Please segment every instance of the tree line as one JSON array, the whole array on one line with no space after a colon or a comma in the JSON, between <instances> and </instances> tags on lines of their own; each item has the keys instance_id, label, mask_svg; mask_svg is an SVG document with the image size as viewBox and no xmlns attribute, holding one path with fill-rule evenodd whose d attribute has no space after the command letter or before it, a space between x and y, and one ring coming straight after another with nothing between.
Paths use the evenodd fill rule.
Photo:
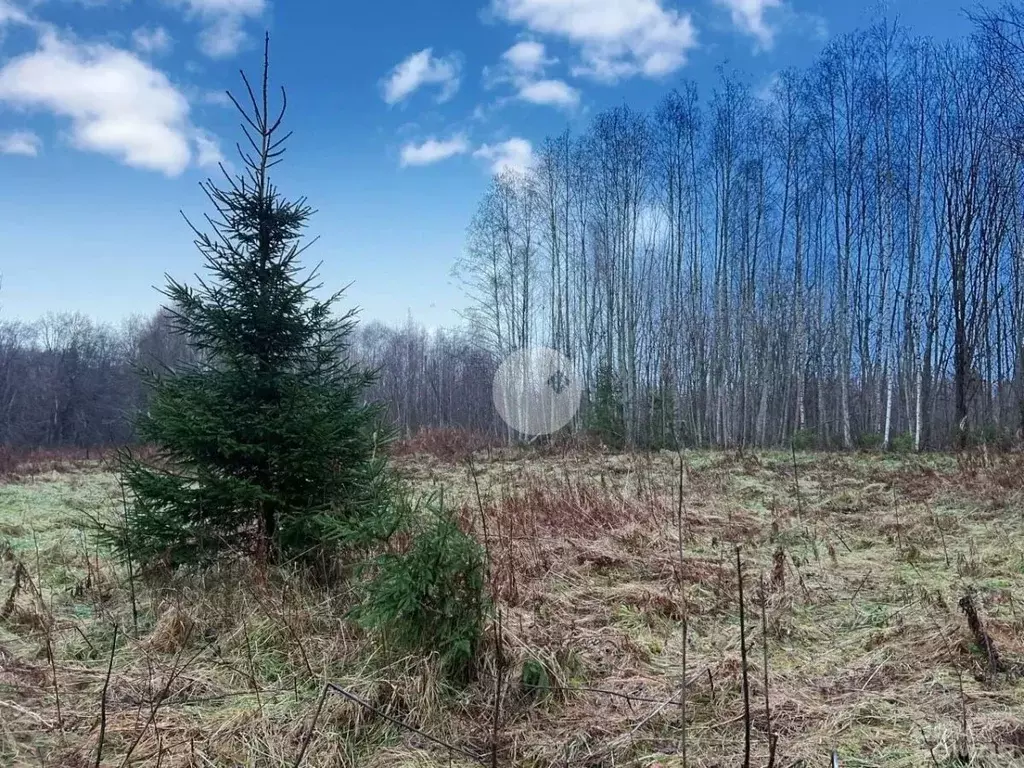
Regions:
<instances>
[{"instance_id":1,"label":"tree line","mask_svg":"<svg viewBox=\"0 0 1024 768\"><path fill-rule=\"evenodd\" d=\"M474 302L468 314L482 344L497 356L530 344L547 344L571 358L590 395L582 416L626 445L787 445L792 442L843 447L899 444L919 449L1018 439L1024 420L1024 251L1020 13L1012 7L978 18L977 34L967 41L938 44L888 21L832 40L809 69L782 71L763 92L726 70L707 100L687 81L672 89L650 113L622 106L599 113L579 136L567 131L544 142L531 171L497 176L478 207L457 273Z\"/></svg>"},{"instance_id":2,"label":"tree line","mask_svg":"<svg viewBox=\"0 0 1024 768\"><path fill-rule=\"evenodd\" d=\"M101 324L77 313L51 313L33 323L0 319L0 446L19 448L110 447L133 443L135 415L147 407L149 394L139 375L141 370L170 371L195 362L196 351L173 329L168 313L162 311L149 318L130 318L119 324ZM431 332L411 322L396 328L377 322L361 323L353 329L350 354L355 361L377 370L377 377L365 392L368 400L384 403L401 436L410 436L425 427L455 427L496 435L501 423L492 405L491 386L496 368L493 358L460 329Z\"/></svg>"},{"instance_id":3,"label":"tree line","mask_svg":"<svg viewBox=\"0 0 1024 768\"><path fill-rule=\"evenodd\" d=\"M363 322L354 333L349 355L379 371L366 396L384 402L403 435L438 425L506 435L492 402L493 376L502 358L517 348L543 344L568 355L584 385L584 403L573 429L597 431L606 442L623 446L786 446L938 448L1020 440L1024 416L1024 16L1009 6L980 15L970 40L938 44L888 21L833 39L809 69L782 71L760 92L736 73L726 72L705 100L692 83L681 82L649 113L623 106L601 112L579 136L568 131L544 141L529 171L496 175L469 226L465 251L454 267L468 301L465 327L429 332L410 321L400 328ZM0 444L17 446L114 445L132 441L131 416L147 406L137 369L187 364L191 349L161 314L112 327L75 315L49 315L34 324L0 320Z\"/></svg>"}]
</instances>

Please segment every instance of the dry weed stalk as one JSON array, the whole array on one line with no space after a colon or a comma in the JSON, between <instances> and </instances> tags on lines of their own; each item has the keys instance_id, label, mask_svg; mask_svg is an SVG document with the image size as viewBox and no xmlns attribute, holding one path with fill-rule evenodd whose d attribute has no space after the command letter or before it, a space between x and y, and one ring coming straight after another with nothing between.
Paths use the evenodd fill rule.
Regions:
<instances>
[{"instance_id":1,"label":"dry weed stalk","mask_svg":"<svg viewBox=\"0 0 1024 768\"><path fill-rule=\"evenodd\" d=\"M96 754L95 768L100 768L102 761L102 756L107 724L107 706L108 692L116 648L117 637L118 633L118 626L115 622L113 626L113 634L107 669L101 695L101 701L100 722Z\"/></svg>"},{"instance_id":2,"label":"dry weed stalk","mask_svg":"<svg viewBox=\"0 0 1024 768\"><path fill-rule=\"evenodd\" d=\"M990 675L998 673L1003 667L999 654L993 641L985 629L972 594L968 591L960 600L958 604L965 615L970 630L975 642L980 650L985 654L987 661L987 670Z\"/></svg>"},{"instance_id":3,"label":"dry weed stalk","mask_svg":"<svg viewBox=\"0 0 1024 768\"><path fill-rule=\"evenodd\" d=\"M761 615L764 700L766 723L766 730L769 742L769 757L768 768L774 768L776 756L777 737L772 728L772 722L770 700L769 669L767 638L768 638L767 611L767 592L763 572L760 578Z\"/></svg>"},{"instance_id":4,"label":"dry weed stalk","mask_svg":"<svg viewBox=\"0 0 1024 768\"><path fill-rule=\"evenodd\" d=\"M317 723L319 719L328 693L330 689L328 684L325 684L321 691L313 717L302 741L299 753L294 763L294 768L299 768L314 735Z\"/></svg>"},{"instance_id":5,"label":"dry weed stalk","mask_svg":"<svg viewBox=\"0 0 1024 768\"><path fill-rule=\"evenodd\" d=\"M744 704L743 720L744 724L744 753L743 768L750 768L751 732L751 721L748 667L746 643L745 614L743 584L743 575L741 555L741 548L736 545L735 550L738 586L739 619L740 625L740 645L742 684Z\"/></svg>"},{"instance_id":6,"label":"dry weed stalk","mask_svg":"<svg viewBox=\"0 0 1024 768\"><path fill-rule=\"evenodd\" d=\"M680 748L681 754L682 768L687 768L687 653L689 619L686 589L684 549L684 509L683 496L684 474L684 462L680 451L679 458L679 474L677 498L676 525L678 564L678 574L677 581L683 607L682 628L682 680L680 702L681 742Z\"/></svg>"}]
</instances>

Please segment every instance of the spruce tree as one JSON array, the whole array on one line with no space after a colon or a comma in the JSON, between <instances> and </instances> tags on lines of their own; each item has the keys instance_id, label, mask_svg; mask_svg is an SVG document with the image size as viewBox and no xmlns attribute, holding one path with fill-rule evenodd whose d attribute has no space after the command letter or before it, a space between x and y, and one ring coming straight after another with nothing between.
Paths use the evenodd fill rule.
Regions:
<instances>
[{"instance_id":1,"label":"spruce tree","mask_svg":"<svg viewBox=\"0 0 1024 768\"><path fill-rule=\"evenodd\" d=\"M114 545L137 561L160 556L175 564L210 562L227 550L274 560L323 553L323 548L373 535L389 497L390 477L380 450L380 409L363 401L374 373L348 361L348 349L355 322L355 312L334 313L342 293L317 301L317 269L303 275L298 259L306 247L302 235L312 211L304 199L286 201L270 181L269 170L280 161L287 137L280 132L287 100L282 88L280 111L272 117L268 103L268 46L264 51L262 91L254 91L243 73L248 108L231 98L242 117L247 149L239 148L243 169L234 177L221 166L226 183L219 188L211 180L201 184L217 215L207 216L208 234L191 225L208 274L192 288L169 277L164 291L175 332L184 335L201 361L178 370L146 373L152 389L148 410L137 423L141 441L156 447L156 457L145 461L126 452L120 463L129 496L124 522L112 535Z\"/></svg>"}]
</instances>

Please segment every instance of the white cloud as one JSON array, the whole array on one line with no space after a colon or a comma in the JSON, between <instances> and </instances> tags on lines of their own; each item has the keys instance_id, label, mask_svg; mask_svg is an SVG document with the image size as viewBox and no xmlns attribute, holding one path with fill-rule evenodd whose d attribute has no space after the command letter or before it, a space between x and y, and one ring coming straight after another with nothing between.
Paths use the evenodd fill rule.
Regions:
<instances>
[{"instance_id":1,"label":"white cloud","mask_svg":"<svg viewBox=\"0 0 1024 768\"><path fill-rule=\"evenodd\" d=\"M210 58L226 58L234 55L240 50L247 37L244 28L245 20L262 16L266 8L266 0L171 0L180 5L184 5L192 16L202 19L205 26L199 37L199 48Z\"/></svg>"},{"instance_id":2,"label":"white cloud","mask_svg":"<svg viewBox=\"0 0 1024 768\"><path fill-rule=\"evenodd\" d=\"M207 104L223 107L229 107L233 106L231 99L225 91L206 91L202 97L202 101Z\"/></svg>"},{"instance_id":3,"label":"white cloud","mask_svg":"<svg viewBox=\"0 0 1024 768\"><path fill-rule=\"evenodd\" d=\"M218 59L229 58L237 53L245 41L247 36L242 27L242 20L236 16L225 16L218 19L204 29L199 37L199 46L201 51L211 58Z\"/></svg>"},{"instance_id":4,"label":"white cloud","mask_svg":"<svg viewBox=\"0 0 1024 768\"><path fill-rule=\"evenodd\" d=\"M165 28L161 27L150 28L141 26L132 33L132 41L135 48L143 54L159 54L168 52L174 42Z\"/></svg>"},{"instance_id":5,"label":"white cloud","mask_svg":"<svg viewBox=\"0 0 1024 768\"><path fill-rule=\"evenodd\" d=\"M459 88L461 67L458 56L438 57L433 56L432 48L426 48L409 56L394 67L382 83L384 100L389 104L394 104L402 101L422 86L429 85L440 85L440 91L437 100L442 103L453 97Z\"/></svg>"},{"instance_id":6,"label":"white cloud","mask_svg":"<svg viewBox=\"0 0 1024 768\"><path fill-rule=\"evenodd\" d=\"M219 145L218 141L214 135L206 131L200 129L195 132L193 137L196 147L196 164L201 168L216 167L220 164L226 162Z\"/></svg>"},{"instance_id":7,"label":"white cloud","mask_svg":"<svg viewBox=\"0 0 1024 768\"><path fill-rule=\"evenodd\" d=\"M741 31L755 38L760 49L767 50L771 48L774 42L775 31L774 27L770 26L765 18L766 11L783 7L782 0L715 0L718 4L729 10L733 22Z\"/></svg>"},{"instance_id":8,"label":"white cloud","mask_svg":"<svg viewBox=\"0 0 1024 768\"><path fill-rule=\"evenodd\" d=\"M561 80L547 79L526 83L521 86L519 92L519 98L535 104L565 107L575 107L579 102L580 96L579 91Z\"/></svg>"},{"instance_id":9,"label":"white cloud","mask_svg":"<svg viewBox=\"0 0 1024 768\"><path fill-rule=\"evenodd\" d=\"M408 143L401 148L401 166L422 166L432 164L468 152L469 145L465 135L460 134L446 140L428 139L420 144Z\"/></svg>"},{"instance_id":10,"label":"white cloud","mask_svg":"<svg viewBox=\"0 0 1024 768\"><path fill-rule=\"evenodd\" d=\"M535 104L572 108L578 105L580 98L580 91L562 80L543 78L544 71L551 65L557 63L557 59L547 57L545 45L535 41L521 41L505 51L502 55L500 64L495 70L484 68L485 85L489 87L504 83L510 83L515 87L518 99Z\"/></svg>"},{"instance_id":11,"label":"white cloud","mask_svg":"<svg viewBox=\"0 0 1024 768\"><path fill-rule=\"evenodd\" d=\"M231 15L250 16L258 16L265 10L266 4L265 0L182 0L192 11L209 16Z\"/></svg>"},{"instance_id":12,"label":"white cloud","mask_svg":"<svg viewBox=\"0 0 1024 768\"><path fill-rule=\"evenodd\" d=\"M29 24L31 19L19 8L7 0L0 0L0 26L10 23Z\"/></svg>"},{"instance_id":13,"label":"white cloud","mask_svg":"<svg viewBox=\"0 0 1024 768\"><path fill-rule=\"evenodd\" d=\"M163 74L132 53L103 45L76 45L59 40L52 33L45 33L38 50L10 59L0 70L0 102L22 107L42 109L71 120L71 141L78 148L111 156L132 167L157 171L173 176L182 173L191 161L189 107L187 99Z\"/></svg>"},{"instance_id":14,"label":"white cloud","mask_svg":"<svg viewBox=\"0 0 1024 768\"><path fill-rule=\"evenodd\" d=\"M0 154L7 154L34 157L38 155L42 144L41 140L36 134L26 131L15 131L0 135Z\"/></svg>"},{"instance_id":15,"label":"white cloud","mask_svg":"<svg viewBox=\"0 0 1024 768\"><path fill-rule=\"evenodd\" d=\"M488 161L492 173L502 173L508 171L521 173L532 167L535 161L532 145L527 139L515 137L494 145L485 144L474 151L473 156Z\"/></svg>"},{"instance_id":16,"label":"white cloud","mask_svg":"<svg viewBox=\"0 0 1024 768\"><path fill-rule=\"evenodd\" d=\"M580 48L582 62L573 69L574 73L608 81L639 74L655 78L672 72L685 65L687 51L696 45L696 36L690 15L663 7L662 0L492 0L491 8L499 17L511 23L521 24L535 33L563 37Z\"/></svg>"},{"instance_id":17,"label":"white cloud","mask_svg":"<svg viewBox=\"0 0 1024 768\"><path fill-rule=\"evenodd\" d=\"M522 41L517 43L503 53L502 58L512 70L526 74L537 74L543 71L546 66L556 63L556 59L547 59L544 44L534 41Z\"/></svg>"}]
</instances>

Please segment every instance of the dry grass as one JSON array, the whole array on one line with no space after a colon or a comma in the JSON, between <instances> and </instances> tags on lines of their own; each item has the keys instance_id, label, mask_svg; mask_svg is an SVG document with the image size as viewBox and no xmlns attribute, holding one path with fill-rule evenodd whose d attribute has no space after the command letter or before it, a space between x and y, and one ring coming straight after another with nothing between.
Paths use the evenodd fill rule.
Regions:
<instances>
[{"instance_id":1,"label":"dry grass","mask_svg":"<svg viewBox=\"0 0 1024 768\"><path fill-rule=\"evenodd\" d=\"M682 766L680 708L673 700L682 685L682 618L688 616L687 765L741 766L744 734L735 546L744 558L753 766L767 765L768 730L763 697L762 643L767 647L772 731L779 737L777 765L824 765L835 748L844 766L952 766L962 753L971 765L1024 766L1024 607L1017 604L1024 581L1024 464L1019 457L800 456L794 483L793 459L786 455L683 454L682 565L676 532L680 457L669 453L635 457L592 452L476 453L474 466L414 450L396 459L401 472L422 490L440 489L492 553L494 589L501 599L503 655L508 675L501 708L499 766ZM114 478L97 470L31 475L0 485L0 540L6 540L0 576L0 765L95 766L104 706L102 765L293 766L309 735L303 766L461 766L470 764L339 696L327 695L314 728L311 724L325 680L334 681L385 713L476 754L489 750L496 656L493 637L485 648L477 681L463 692L445 689L432 660L406 659L344 621L352 597L343 590L316 589L285 571L268 573L227 562L216 572L134 584L73 527L76 513L114 503ZM521 681L539 679L549 687L540 693ZM970 623L960 603L967 595L975 616ZM586 688L634 695L636 701ZM763 598L767 633L760 631Z\"/></svg>"}]
</instances>

